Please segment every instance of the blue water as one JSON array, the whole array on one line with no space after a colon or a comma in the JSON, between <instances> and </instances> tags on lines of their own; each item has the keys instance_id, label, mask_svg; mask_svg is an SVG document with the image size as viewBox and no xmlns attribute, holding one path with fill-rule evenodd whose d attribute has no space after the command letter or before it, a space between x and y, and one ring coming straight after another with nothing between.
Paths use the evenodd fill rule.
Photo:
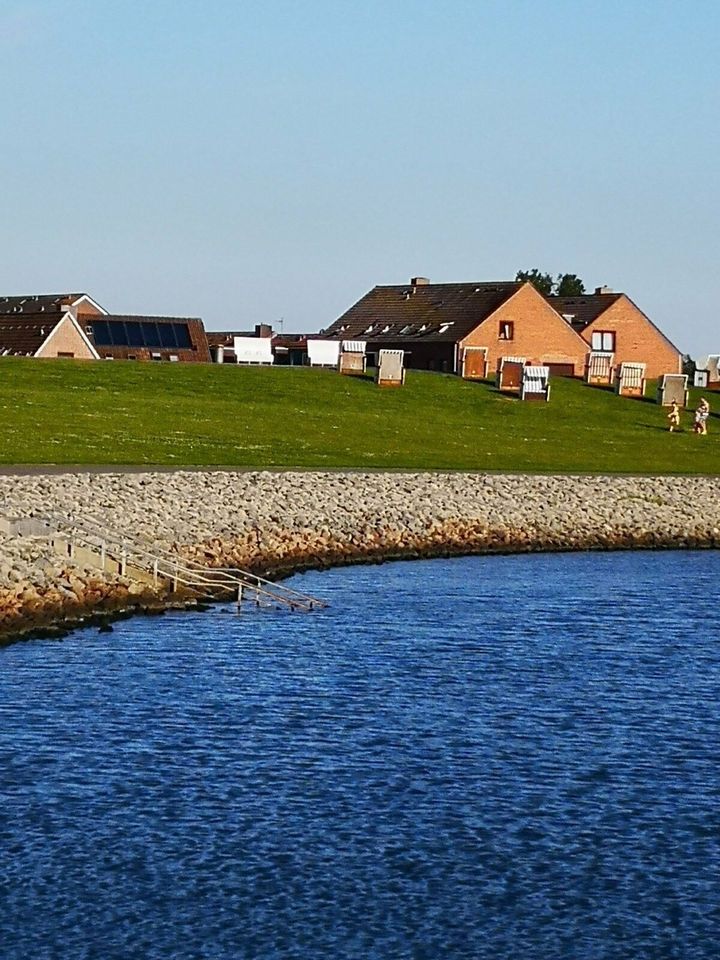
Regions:
<instances>
[{"instance_id":1,"label":"blue water","mask_svg":"<svg viewBox=\"0 0 720 960\"><path fill-rule=\"evenodd\" d=\"M82 631L63 641L32 641L0 650L0 957L4 960L264 958L428 958L714 958L720 953L720 646L717 597L720 553L630 553L460 559L337 570L295 578L294 585L330 599L331 608L311 615L223 610L122 622L110 634Z\"/></svg>"}]
</instances>

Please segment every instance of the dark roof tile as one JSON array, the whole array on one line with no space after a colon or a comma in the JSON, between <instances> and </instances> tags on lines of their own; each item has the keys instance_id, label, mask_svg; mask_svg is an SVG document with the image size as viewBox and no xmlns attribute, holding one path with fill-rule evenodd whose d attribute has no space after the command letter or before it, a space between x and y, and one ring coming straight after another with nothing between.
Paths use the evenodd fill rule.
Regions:
<instances>
[{"instance_id":1,"label":"dark roof tile","mask_svg":"<svg viewBox=\"0 0 720 960\"><path fill-rule=\"evenodd\" d=\"M574 297L547 296L546 300L559 314L566 317L572 316L571 324L575 329L582 330L592 322L621 297L622 293L612 292L614 293L591 294Z\"/></svg>"},{"instance_id":2,"label":"dark roof tile","mask_svg":"<svg viewBox=\"0 0 720 960\"><path fill-rule=\"evenodd\" d=\"M29 314L24 312L11 315L0 315L0 355L34 355L61 319L63 315L42 313Z\"/></svg>"},{"instance_id":3,"label":"dark roof tile","mask_svg":"<svg viewBox=\"0 0 720 960\"><path fill-rule=\"evenodd\" d=\"M34 314L44 312L61 312L63 306L71 304L87 294L79 293L66 293L64 294L5 296L0 296L0 314L12 314L25 313Z\"/></svg>"},{"instance_id":4,"label":"dark roof tile","mask_svg":"<svg viewBox=\"0 0 720 960\"><path fill-rule=\"evenodd\" d=\"M403 339L413 340L456 341L466 336L522 287L522 282L490 282L377 286L357 302L324 332L326 338L363 339L378 342Z\"/></svg>"}]
</instances>

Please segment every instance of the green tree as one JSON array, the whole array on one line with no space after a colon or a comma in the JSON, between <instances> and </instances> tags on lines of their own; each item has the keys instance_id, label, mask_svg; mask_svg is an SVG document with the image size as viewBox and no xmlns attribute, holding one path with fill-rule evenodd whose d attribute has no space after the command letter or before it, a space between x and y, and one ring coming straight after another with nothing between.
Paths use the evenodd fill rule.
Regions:
<instances>
[{"instance_id":1,"label":"green tree","mask_svg":"<svg viewBox=\"0 0 720 960\"><path fill-rule=\"evenodd\" d=\"M538 291L547 296L553 293L554 282L551 274L542 272L536 268L534 268L528 271L518 270L515 280L522 282L529 282L535 286Z\"/></svg>"},{"instance_id":2,"label":"green tree","mask_svg":"<svg viewBox=\"0 0 720 960\"><path fill-rule=\"evenodd\" d=\"M580 296L585 293L585 287L583 281L575 274L568 273L560 274L554 280L550 273L544 273L537 268L529 270L517 270L515 281L532 283L540 293L546 296L554 295L566 297Z\"/></svg>"},{"instance_id":3,"label":"green tree","mask_svg":"<svg viewBox=\"0 0 720 960\"><path fill-rule=\"evenodd\" d=\"M558 274L555 284L555 294L564 297L570 297L579 296L585 293L585 287L583 281L575 274L566 273L564 274Z\"/></svg>"}]
</instances>

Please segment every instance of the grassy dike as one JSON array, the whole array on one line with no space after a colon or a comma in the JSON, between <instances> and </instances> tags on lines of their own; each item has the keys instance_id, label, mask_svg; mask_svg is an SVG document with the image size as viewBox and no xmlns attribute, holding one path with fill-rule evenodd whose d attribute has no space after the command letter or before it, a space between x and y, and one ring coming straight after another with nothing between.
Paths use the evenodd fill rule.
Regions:
<instances>
[{"instance_id":1,"label":"grassy dike","mask_svg":"<svg viewBox=\"0 0 720 960\"><path fill-rule=\"evenodd\" d=\"M224 466L264 468L328 468L437 469L483 471L719 474L720 466L720 394L714 402L707 438L692 435L690 411L683 413L683 433L668 435L665 411L653 403L654 383L646 401L619 398L609 391L558 378L553 380L550 404L530 404L500 395L491 384L464 382L455 376L410 371L403 390L378 390L370 378L347 378L326 370L116 362L35 361L6 357L0 360L0 463L9 464ZM693 390L691 405L700 394Z\"/></svg>"}]
</instances>

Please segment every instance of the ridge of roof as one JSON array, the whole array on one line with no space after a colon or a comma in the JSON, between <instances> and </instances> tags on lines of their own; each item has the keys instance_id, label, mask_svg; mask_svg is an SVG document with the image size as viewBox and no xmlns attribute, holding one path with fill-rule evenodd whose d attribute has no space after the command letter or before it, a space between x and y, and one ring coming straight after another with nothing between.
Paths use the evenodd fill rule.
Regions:
<instances>
[{"instance_id":1,"label":"ridge of roof","mask_svg":"<svg viewBox=\"0 0 720 960\"><path fill-rule=\"evenodd\" d=\"M198 321L202 318L196 317L189 317L158 315L138 315L116 314L103 314L103 315L83 317L83 322L89 323L113 321L148 322L160 321L169 322L188 322L194 320Z\"/></svg>"},{"instance_id":2,"label":"ridge of roof","mask_svg":"<svg viewBox=\"0 0 720 960\"><path fill-rule=\"evenodd\" d=\"M37 308L56 308L59 312L62 305L70 304L83 297L89 297L88 293L64 293L16 295L8 296L0 296L0 314L23 312L40 312Z\"/></svg>"}]
</instances>

